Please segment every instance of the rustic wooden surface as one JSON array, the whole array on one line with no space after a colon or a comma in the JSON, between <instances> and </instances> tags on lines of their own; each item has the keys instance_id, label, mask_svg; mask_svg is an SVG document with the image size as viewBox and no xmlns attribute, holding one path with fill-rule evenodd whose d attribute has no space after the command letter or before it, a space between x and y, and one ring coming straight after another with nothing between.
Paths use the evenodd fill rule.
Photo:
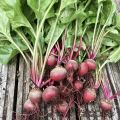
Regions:
<instances>
[{"instance_id":1,"label":"rustic wooden surface","mask_svg":"<svg viewBox=\"0 0 120 120\"><path fill-rule=\"evenodd\" d=\"M23 104L27 98L29 91L31 88L31 83L29 77L29 66L26 66L22 57L20 57L19 60L14 59L14 60L11 61L9 65L0 65L0 120L24 120L22 115L21 114L23 111ZM71 109L69 114L67 118L65 118L65 120L69 119L70 120L120 120L120 96L116 97L118 98L111 101L113 101L113 110L109 113L105 114L101 113L103 112L99 109L98 102L103 96L102 92L100 89L97 94L98 94L97 100L94 102L88 105L85 105L81 106L80 111L75 107L72 109ZM111 95L117 93L115 92L120 91L120 63L115 63L117 64L108 64L104 70L104 79L109 80L111 92ZM60 116L52 106L44 104L41 105L42 110L41 108L42 113L44 113L44 116L41 116L39 120L60 120ZM15 117L16 114L16 119Z\"/></svg>"},{"instance_id":2,"label":"rustic wooden surface","mask_svg":"<svg viewBox=\"0 0 120 120\"><path fill-rule=\"evenodd\" d=\"M29 76L29 66L26 66L22 57L15 59L14 59L8 64L10 65L0 65L0 120L26 120L23 118L25 117L21 115L23 112L23 104L26 100L31 87L31 84ZM71 109L69 114L65 120L112 120L120 120L120 97L119 95L116 99L112 100L113 106L113 108L111 112L109 113L102 113L98 105L98 101L102 98L103 98L103 94L101 90L99 90L97 94L98 94L97 99L96 101L88 105L85 105L81 106L80 110L74 106L75 107ZM109 80L110 85L111 95L117 93L115 92L120 91L120 63L115 63L117 64L108 64L104 70L104 79ZM60 120L60 117L56 111L52 106L48 105L46 105L42 103L41 107L40 107L43 114L40 118L39 120ZM117 2L117 8L119 12L120 10L120 0L115 0L116 4Z\"/></svg>"}]
</instances>

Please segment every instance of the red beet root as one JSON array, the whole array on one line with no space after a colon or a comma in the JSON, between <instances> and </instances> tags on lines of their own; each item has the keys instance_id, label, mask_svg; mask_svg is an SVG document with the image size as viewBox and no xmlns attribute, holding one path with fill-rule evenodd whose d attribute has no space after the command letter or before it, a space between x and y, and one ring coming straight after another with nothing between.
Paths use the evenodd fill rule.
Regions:
<instances>
[{"instance_id":1,"label":"red beet root","mask_svg":"<svg viewBox=\"0 0 120 120\"><path fill-rule=\"evenodd\" d=\"M78 63L74 60L69 60L67 64L66 65L66 70L72 70L76 71L78 68Z\"/></svg>"},{"instance_id":2,"label":"red beet root","mask_svg":"<svg viewBox=\"0 0 120 120\"><path fill-rule=\"evenodd\" d=\"M104 111L111 111L112 109L112 105L110 101L106 100L101 100L99 104L100 108Z\"/></svg>"},{"instance_id":3,"label":"red beet root","mask_svg":"<svg viewBox=\"0 0 120 120\"><path fill-rule=\"evenodd\" d=\"M96 98L96 93L95 89L89 88L85 89L85 90L83 94L83 100L85 103L89 103L95 100Z\"/></svg>"},{"instance_id":4,"label":"red beet root","mask_svg":"<svg viewBox=\"0 0 120 120\"><path fill-rule=\"evenodd\" d=\"M87 63L89 71L94 70L96 70L96 62L92 59L87 59L85 62Z\"/></svg>"},{"instance_id":5,"label":"red beet root","mask_svg":"<svg viewBox=\"0 0 120 120\"><path fill-rule=\"evenodd\" d=\"M79 71L79 75L82 76L88 73L88 65L84 62L83 61L80 65Z\"/></svg>"},{"instance_id":6,"label":"red beet root","mask_svg":"<svg viewBox=\"0 0 120 120\"><path fill-rule=\"evenodd\" d=\"M50 55L48 58L47 63L48 66L53 67L57 64L57 60L55 56L54 55Z\"/></svg>"},{"instance_id":7,"label":"red beet root","mask_svg":"<svg viewBox=\"0 0 120 120\"><path fill-rule=\"evenodd\" d=\"M50 86L46 88L43 92L42 97L43 101L48 102L54 101L59 95L59 89L57 87L53 86Z\"/></svg>"},{"instance_id":8,"label":"red beet root","mask_svg":"<svg viewBox=\"0 0 120 120\"><path fill-rule=\"evenodd\" d=\"M80 91L83 87L83 83L80 81L75 81L73 85L75 90L78 91Z\"/></svg>"},{"instance_id":9,"label":"red beet root","mask_svg":"<svg viewBox=\"0 0 120 120\"><path fill-rule=\"evenodd\" d=\"M30 113L30 112L34 112L36 107L35 106L32 102L28 99L24 104L23 108L25 112Z\"/></svg>"},{"instance_id":10,"label":"red beet root","mask_svg":"<svg viewBox=\"0 0 120 120\"><path fill-rule=\"evenodd\" d=\"M40 103L42 96L42 92L38 89L32 89L29 94L29 97L28 97L32 103L36 104Z\"/></svg>"},{"instance_id":11,"label":"red beet root","mask_svg":"<svg viewBox=\"0 0 120 120\"><path fill-rule=\"evenodd\" d=\"M66 101L62 101L64 102L58 104L56 107L58 112L65 114L67 111L68 107L68 103Z\"/></svg>"},{"instance_id":12,"label":"red beet root","mask_svg":"<svg viewBox=\"0 0 120 120\"><path fill-rule=\"evenodd\" d=\"M53 69L50 73L50 78L54 81L59 81L65 79L67 75L67 72L65 68L61 67L57 67Z\"/></svg>"}]
</instances>

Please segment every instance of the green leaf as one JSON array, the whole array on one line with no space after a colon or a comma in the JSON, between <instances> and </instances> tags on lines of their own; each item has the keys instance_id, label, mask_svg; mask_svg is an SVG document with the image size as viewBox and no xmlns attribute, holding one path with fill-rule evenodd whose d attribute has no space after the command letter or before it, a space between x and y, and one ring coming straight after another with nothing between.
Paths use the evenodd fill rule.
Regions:
<instances>
[{"instance_id":1,"label":"green leaf","mask_svg":"<svg viewBox=\"0 0 120 120\"><path fill-rule=\"evenodd\" d=\"M74 36L74 29L71 29L74 27L71 25L70 24L67 30L67 33L65 43L65 48L71 48L73 44Z\"/></svg>"},{"instance_id":2,"label":"green leaf","mask_svg":"<svg viewBox=\"0 0 120 120\"><path fill-rule=\"evenodd\" d=\"M115 63L119 61L120 59L120 45L118 48L114 49L108 59L109 62L114 62Z\"/></svg>"},{"instance_id":3,"label":"green leaf","mask_svg":"<svg viewBox=\"0 0 120 120\"><path fill-rule=\"evenodd\" d=\"M12 58L16 56L19 52L13 44L12 44L8 41L0 41L0 63L3 64L7 64ZM16 37L15 39L14 37L14 40L19 47L24 51L25 50L27 50L27 48L21 40L22 39L20 39Z\"/></svg>"},{"instance_id":4,"label":"green leaf","mask_svg":"<svg viewBox=\"0 0 120 120\"><path fill-rule=\"evenodd\" d=\"M61 10L62 10L67 7L73 4L77 3L77 0L61 0Z\"/></svg>"},{"instance_id":5,"label":"green leaf","mask_svg":"<svg viewBox=\"0 0 120 120\"><path fill-rule=\"evenodd\" d=\"M66 17L62 16L61 22L64 24L72 22L74 20L79 19L79 24L80 24L84 21L87 16L87 15L83 10L79 9L79 10L72 12L72 14L67 14L70 15Z\"/></svg>"},{"instance_id":6,"label":"green leaf","mask_svg":"<svg viewBox=\"0 0 120 120\"><path fill-rule=\"evenodd\" d=\"M29 5L34 12L35 12L36 18L41 19L43 18L45 12L50 4L53 0L27 0L28 5ZM54 15L54 11L53 7L49 13L48 12L48 17L46 18L48 18ZM58 0L54 0L55 2Z\"/></svg>"},{"instance_id":7,"label":"green leaf","mask_svg":"<svg viewBox=\"0 0 120 120\"><path fill-rule=\"evenodd\" d=\"M118 45L116 42L109 38L104 38L103 42L104 41L102 44L106 46L113 47Z\"/></svg>"},{"instance_id":8,"label":"green leaf","mask_svg":"<svg viewBox=\"0 0 120 120\"><path fill-rule=\"evenodd\" d=\"M106 39L113 40L111 41L118 43L116 44L120 45L120 33L117 34L113 33L108 33L105 38Z\"/></svg>"},{"instance_id":9,"label":"green leaf","mask_svg":"<svg viewBox=\"0 0 120 120\"><path fill-rule=\"evenodd\" d=\"M116 16L116 25L118 28L119 30L120 28L120 13L117 13Z\"/></svg>"},{"instance_id":10,"label":"green leaf","mask_svg":"<svg viewBox=\"0 0 120 120\"><path fill-rule=\"evenodd\" d=\"M0 10L0 33L8 35L10 34L10 26L8 17L7 17L5 12L1 9Z\"/></svg>"},{"instance_id":11,"label":"green leaf","mask_svg":"<svg viewBox=\"0 0 120 120\"><path fill-rule=\"evenodd\" d=\"M114 15L116 10L116 6L114 1L112 0L105 0L103 3L103 7L101 13L101 17L100 21L103 26L106 22L106 24L107 26L111 25L113 20ZM107 20L107 24L106 21L106 19Z\"/></svg>"},{"instance_id":12,"label":"green leaf","mask_svg":"<svg viewBox=\"0 0 120 120\"><path fill-rule=\"evenodd\" d=\"M61 25L61 24L59 24L57 25L54 33L51 44L53 44L56 43L57 41L60 37L64 30L66 25ZM51 27L50 30L46 38L45 38L45 41L47 44L49 41L51 34L54 27L54 25L51 25ZM54 24L54 23L53 23Z\"/></svg>"},{"instance_id":13,"label":"green leaf","mask_svg":"<svg viewBox=\"0 0 120 120\"><path fill-rule=\"evenodd\" d=\"M20 0L11 0L13 1L9 0L0 0L0 8L2 8L7 14L8 18L9 18L12 25L12 28L15 29L19 27L24 26L31 28L31 26L26 18L23 14L21 10L21 7Z\"/></svg>"}]
</instances>

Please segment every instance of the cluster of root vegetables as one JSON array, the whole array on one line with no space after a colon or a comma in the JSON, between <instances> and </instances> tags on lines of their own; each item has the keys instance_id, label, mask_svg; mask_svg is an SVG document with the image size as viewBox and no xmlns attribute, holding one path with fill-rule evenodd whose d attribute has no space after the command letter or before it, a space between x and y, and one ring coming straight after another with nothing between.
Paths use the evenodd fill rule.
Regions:
<instances>
[{"instance_id":1,"label":"cluster of root vegetables","mask_svg":"<svg viewBox=\"0 0 120 120\"><path fill-rule=\"evenodd\" d=\"M43 80L40 87L36 87L34 88L29 92L28 99L24 104L24 112L28 114L30 113L34 113L36 111L41 111L40 105L43 102L51 104L55 108L57 112L61 114L65 117L69 111L74 105L75 104L79 107L84 104L88 104L96 100L97 95L96 93L99 87L95 87L95 79L94 75L96 70L97 65L95 59L89 58L86 57L82 62L78 62L77 58L80 56L78 54L79 50L75 52L74 49L70 50L71 49L67 49L67 51L64 50L64 52L62 56L60 56L59 51L58 52L56 48L53 48L47 60L44 76ZM110 101L106 99L100 99L99 104L100 108L104 111L109 111L112 109L112 105Z\"/></svg>"}]
</instances>

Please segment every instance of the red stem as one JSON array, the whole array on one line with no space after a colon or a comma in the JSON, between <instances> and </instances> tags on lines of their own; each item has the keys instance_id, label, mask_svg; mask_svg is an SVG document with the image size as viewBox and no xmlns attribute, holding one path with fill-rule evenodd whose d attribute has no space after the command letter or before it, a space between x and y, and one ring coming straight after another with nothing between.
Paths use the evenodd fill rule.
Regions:
<instances>
[{"instance_id":1,"label":"red stem","mask_svg":"<svg viewBox=\"0 0 120 120\"><path fill-rule=\"evenodd\" d=\"M66 112L63 117L63 120L64 120L68 112L71 107L73 100L71 98Z\"/></svg>"},{"instance_id":2,"label":"red stem","mask_svg":"<svg viewBox=\"0 0 120 120\"><path fill-rule=\"evenodd\" d=\"M78 50L75 55L73 59L76 60L76 59L79 54L80 50L82 47L82 37L80 35L80 44Z\"/></svg>"},{"instance_id":3,"label":"red stem","mask_svg":"<svg viewBox=\"0 0 120 120\"><path fill-rule=\"evenodd\" d=\"M48 80L43 83L40 87L41 89L43 87L50 82L51 82L51 81L50 77Z\"/></svg>"},{"instance_id":4,"label":"red stem","mask_svg":"<svg viewBox=\"0 0 120 120\"><path fill-rule=\"evenodd\" d=\"M60 61L61 62L63 58L63 55L65 47L66 34L66 29L62 40L62 48L61 52Z\"/></svg>"},{"instance_id":5,"label":"red stem","mask_svg":"<svg viewBox=\"0 0 120 120\"><path fill-rule=\"evenodd\" d=\"M71 51L70 58L68 59L72 59L73 54L75 47L76 41L76 37L75 35L74 40L73 46Z\"/></svg>"}]
</instances>

